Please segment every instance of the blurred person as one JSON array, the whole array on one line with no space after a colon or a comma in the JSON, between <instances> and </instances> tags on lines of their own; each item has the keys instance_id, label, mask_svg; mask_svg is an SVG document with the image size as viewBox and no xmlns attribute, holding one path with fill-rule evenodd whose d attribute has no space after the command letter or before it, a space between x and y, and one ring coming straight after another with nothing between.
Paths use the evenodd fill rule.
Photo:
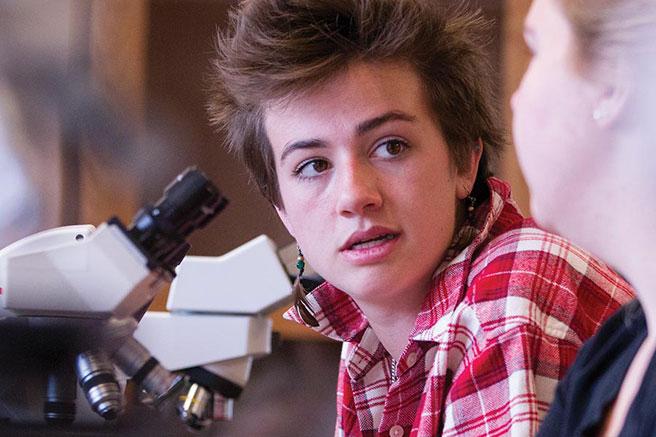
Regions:
<instances>
[{"instance_id":1,"label":"blurred person","mask_svg":"<svg viewBox=\"0 0 656 437\"><path fill-rule=\"evenodd\" d=\"M534 0L525 24L525 39L533 54L532 61L513 99L515 138L519 156L531 193L531 209L539 223L570 238L609 262L636 288L638 298L618 311L582 349L568 375L558 387L554 403L539 434L547 436L556 435L656 436L656 416L652 413L656 392L656 292L652 257L656 243L656 205L653 201L656 190L656 157L655 152L656 124L653 119L656 108L656 2L649 0Z\"/></svg>"},{"instance_id":2,"label":"blurred person","mask_svg":"<svg viewBox=\"0 0 656 437\"><path fill-rule=\"evenodd\" d=\"M3 208L0 212L0 249L12 242L37 230L40 223L40 203L37 190L26 167L26 159L18 144L24 144L25 139L21 137L22 129L19 125L20 119L15 109L16 99L8 87L4 85L0 76L0 204Z\"/></svg>"},{"instance_id":3,"label":"blurred person","mask_svg":"<svg viewBox=\"0 0 656 437\"><path fill-rule=\"evenodd\" d=\"M483 51L485 22L479 14L421 0L250 0L233 13L230 28L219 36L209 108L212 121L226 133L228 146L242 158L258 186L299 244L299 279L295 282L296 303L286 316L343 343L337 393L337 435L533 435L551 400L555 386L571 363L579 347L613 311L632 297L629 287L605 265L560 237L544 232L518 212L506 183L492 176L491 164L502 148L503 136L493 106L490 75ZM300 280L306 261L327 281L306 295Z\"/></svg>"}]
</instances>

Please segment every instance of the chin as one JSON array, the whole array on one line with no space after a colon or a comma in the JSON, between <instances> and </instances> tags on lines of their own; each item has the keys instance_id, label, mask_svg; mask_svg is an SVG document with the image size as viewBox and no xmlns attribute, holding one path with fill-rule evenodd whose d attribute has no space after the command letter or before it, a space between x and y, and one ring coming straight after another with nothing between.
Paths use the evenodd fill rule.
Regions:
<instances>
[{"instance_id":1,"label":"chin","mask_svg":"<svg viewBox=\"0 0 656 437\"><path fill-rule=\"evenodd\" d=\"M532 219L543 229L561 235L563 234L563 217L567 217L568 214L572 213L572 208L563 212L559 209L559 205L562 205L565 200L563 196L558 196L556 187L551 187L547 190L541 190L534 187L544 186L544 184L529 184L530 196L530 211Z\"/></svg>"},{"instance_id":2,"label":"chin","mask_svg":"<svg viewBox=\"0 0 656 437\"><path fill-rule=\"evenodd\" d=\"M566 238L572 240L573 235L574 237L578 233L569 226L569 220L564 220L565 218L569 219L568 214L572 212L560 213L554 208L545 208L541 207L539 202L535 201L532 197L530 206L531 214L533 219L540 228L549 232Z\"/></svg>"},{"instance_id":3,"label":"chin","mask_svg":"<svg viewBox=\"0 0 656 437\"><path fill-rule=\"evenodd\" d=\"M531 218L537 223L540 228L550 231L554 231L550 222L549 218L543 214L543 209L539 206L539 202L538 202L533 195L530 200L530 208Z\"/></svg>"},{"instance_id":4,"label":"chin","mask_svg":"<svg viewBox=\"0 0 656 437\"><path fill-rule=\"evenodd\" d=\"M594 231L593 220L581 211L574 208L559 212L556 208L541 208L538 202L531 201L531 212L534 219L540 228L567 239L577 246L605 259L605 249L604 244L599 244L602 233Z\"/></svg>"},{"instance_id":5,"label":"chin","mask_svg":"<svg viewBox=\"0 0 656 437\"><path fill-rule=\"evenodd\" d=\"M382 275L363 275L361 276L352 276L348 278L342 277L333 282L329 280L328 281L336 287L350 296L357 301L363 300L368 301L374 300L378 297L381 297L381 291L389 288L390 283L394 283L394 281L389 278L382 277Z\"/></svg>"}]
</instances>

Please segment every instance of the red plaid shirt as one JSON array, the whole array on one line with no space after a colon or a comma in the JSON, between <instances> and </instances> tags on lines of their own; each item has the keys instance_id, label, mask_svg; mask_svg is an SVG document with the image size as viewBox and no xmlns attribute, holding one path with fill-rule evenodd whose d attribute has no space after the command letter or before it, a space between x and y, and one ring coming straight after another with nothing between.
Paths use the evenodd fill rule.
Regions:
<instances>
[{"instance_id":1,"label":"red plaid shirt","mask_svg":"<svg viewBox=\"0 0 656 437\"><path fill-rule=\"evenodd\" d=\"M391 359L355 302L346 294L326 283L314 290L307 298L315 310L320 333L343 342L337 393L337 415L336 436L453 436L458 435L529 436L535 433L552 399L557 382L563 377L580 347L616 309L633 297L630 287L604 264L560 237L545 232L520 215L511 199L509 186L493 177L489 181L492 196L476 211L478 233L472 242L453 258L437 268L431 292L427 296L396 368L397 380L392 380ZM302 324L299 315L291 308L286 316Z\"/></svg>"}]
</instances>

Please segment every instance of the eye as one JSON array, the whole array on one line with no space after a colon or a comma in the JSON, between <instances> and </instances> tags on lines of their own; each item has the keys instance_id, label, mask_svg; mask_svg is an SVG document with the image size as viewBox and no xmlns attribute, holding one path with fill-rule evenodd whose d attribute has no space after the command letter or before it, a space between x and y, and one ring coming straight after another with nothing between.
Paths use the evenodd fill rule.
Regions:
<instances>
[{"instance_id":1,"label":"eye","mask_svg":"<svg viewBox=\"0 0 656 437\"><path fill-rule=\"evenodd\" d=\"M293 172L294 175L303 178L312 178L318 176L330 168L330 164L324 159L314 158L303 162L298 166L296 168Z\"/></svg>"},{"instance_id":2,"label":"eye","mask_svg":"<svg viewBox=\"0 0 656 437\"><path fill-rule=\"evenodd\" d=\"M404 141L399 139L389 139L379 144L373 151L373 156L383 158L392 158L401 154L407 149L409 148L408 144Z\"/></svg>"}]
</instances>

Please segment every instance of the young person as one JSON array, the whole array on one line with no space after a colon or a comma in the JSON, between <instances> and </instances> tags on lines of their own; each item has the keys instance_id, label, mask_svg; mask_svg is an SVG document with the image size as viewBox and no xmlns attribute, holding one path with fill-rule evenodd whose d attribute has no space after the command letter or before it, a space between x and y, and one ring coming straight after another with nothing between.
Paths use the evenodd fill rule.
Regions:
<instances>
[{"instance_id":1,"label":"young person","mask_svg":"<svg viewBox=\"0 0 656 437\"><path fill-rule=\"evenodd\" d=\"M516 144L532 195L531 206L538 222L589 248L619 270L636 289L639 300L626 306L609 320L582 350L566 379L559 386L555 402L540 434L566 436L593 435L656 436L656 416L651 412L656 398L656 298L652 256L656 242L656 206L652 200L656 191L656 158L655 151L656 125L653 120L656 109L656 45L656 2L648 0L535 0L526 21L526 41L535 54L513 102Z\"/></svg>"},{"instance_id":2,"label":"young person","mask_svg":"<svg viewBox=\"0 0 656 437\"><path fill-rule=\"evenodd\" d=\"M263 194L270 200L302 251L299 267L306 261L327 281L306 296L301 292L288 316L344 343L337 393L337 435L532 435L551 400L555 386L584 340L632 294L625 283L600 262L559 237L541 231L518 213L506 183L491 176L490 165L502 147L502 136L492 104L490 77L482 50L484 22L479 15L460 10L450 11L429 0L250 0L233 14L230 29L219 38L210 111L213 122L226 132L228 145L243 159Z\"/></svg>"}]
</instances>

